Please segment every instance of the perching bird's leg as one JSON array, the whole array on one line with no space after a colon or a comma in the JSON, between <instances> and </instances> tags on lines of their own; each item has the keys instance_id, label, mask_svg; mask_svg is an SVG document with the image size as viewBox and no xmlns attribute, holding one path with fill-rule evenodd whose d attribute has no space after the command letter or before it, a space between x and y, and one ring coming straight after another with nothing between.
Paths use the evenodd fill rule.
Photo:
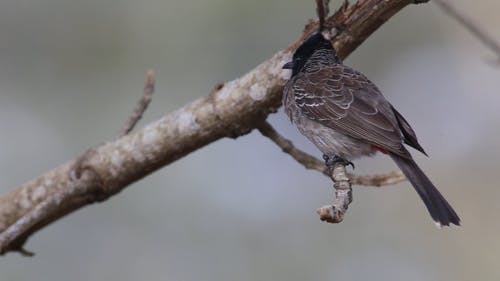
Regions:
<instances>
[{"instance_id":1,"label":"perching bird's leg","mask_svg":"<svg viewBox=\"0 0 500 281\"><path fill-rule=\"evenodd\" d=\"M336 155L334 155L331 157L325 154L324 153L323 157L325 164L329 170L330 171L332 171L335 164L341 164L345 166L352 166L353 169L355 169L355 167L353 163L352 162L340 157Z\"/></svg>"}]
</instances>

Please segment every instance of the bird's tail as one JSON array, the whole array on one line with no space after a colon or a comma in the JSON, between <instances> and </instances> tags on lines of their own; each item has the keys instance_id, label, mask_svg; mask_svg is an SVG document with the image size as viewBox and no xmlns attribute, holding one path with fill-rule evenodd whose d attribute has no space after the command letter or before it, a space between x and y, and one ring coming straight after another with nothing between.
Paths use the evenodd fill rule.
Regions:
<instances>
[{"instance_id":1,"label":"bird's tail","mask_svg":"<svg viewBox=\"0 0 500 281\"><path fill-rule=\"evenodd\" d=\"M431 216L438 226L448 226L451 224L460 225L460 219L454 210L429 179L418 166L412 158L405 158L390 152L391 159L392 158L403 173L411 183L425 204Z\"/></svg>"}]
</instances>

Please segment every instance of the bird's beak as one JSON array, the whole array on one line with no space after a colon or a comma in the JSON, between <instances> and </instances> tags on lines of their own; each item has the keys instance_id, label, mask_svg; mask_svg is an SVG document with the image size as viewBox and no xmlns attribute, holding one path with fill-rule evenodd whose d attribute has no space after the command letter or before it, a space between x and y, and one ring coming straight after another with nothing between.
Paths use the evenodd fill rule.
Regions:
<instances>
[{"instance_id":1,"label":"bird's beak","mask_svg":"<svg viewBox=\"0 0 500 281\"><path fill-rule=\"evenodd\" d=\"M285 69L292 69L294 65L293 61L291 61L289 62L285 64L284 64L282 68Z\"/></svg>"}]
</instances>

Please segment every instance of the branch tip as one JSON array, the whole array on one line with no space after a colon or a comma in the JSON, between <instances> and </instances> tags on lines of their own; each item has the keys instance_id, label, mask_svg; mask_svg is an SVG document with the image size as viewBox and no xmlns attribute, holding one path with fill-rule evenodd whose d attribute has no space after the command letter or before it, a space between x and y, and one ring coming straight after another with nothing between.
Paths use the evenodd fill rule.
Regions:
<instances>
[{"instance_id":1,"label":"branch tip","mask_svg":"<svg viewBox=\"0 0 500 281\"><path fill-rule=\"evenodd\" d=\"M18 252L22 255L20 256L27 257L32 257L36 254L35 253L27 250L22 247L18 249L13 250Z\"/></svg>"}]
</instances>

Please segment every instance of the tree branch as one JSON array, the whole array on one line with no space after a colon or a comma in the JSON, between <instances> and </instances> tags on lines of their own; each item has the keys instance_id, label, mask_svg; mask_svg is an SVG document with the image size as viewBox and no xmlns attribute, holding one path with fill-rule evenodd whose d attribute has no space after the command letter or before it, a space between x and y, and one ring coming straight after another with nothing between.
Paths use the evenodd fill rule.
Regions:
<instances>
[{"instance_id":1,"label":"tree branch","mask_svg":"<svg viewBox=\"0 0 500 281\"><path fill-rule=\"evenodd\" d=\"M311 169L320 172L326 176L331 177L331 173L328 170L323 161L295 147L291 141L282 136L266 121L258 127L259 132L264 136L268 138L281 148L283 152L288 154L307 169ZM379 175L365 175L361 176L347 173L347 176L352 184L378 187L386 185L393 185L406 180L403 174L399 172L390 172L390 173Z\"/></svg>"},{"instance_id":2,"label":"tree branch","mask_svg":"<svg viewBox=\"0 0 500 281\"><path fill-rule=\"evenodd\" d=\"M360 176L347 173L344 165L335 165L333 169L329 170L324 163L315 157L294 147L291 141L281 136L267 121L258 127L259 132L264 136L268 138L281 148L283 152L288 154L307 169L313 169L331 178L334 184L335 194L335 198L332 204L316 209L319 215L321 220L331 223L339 223L343 221L344 215L353 199L351 184L354 184L379 187L385 185L389 185L396 184L405 180L405 176L399 172L392 172L381 175L374 175Z\"/></svg>"},{"instance_id":3,"label":"tree branch","mask_svg":"<svg viewBox=\"0 0 500 281\"><path fill-rule=\"evenodd\" d=\"M199 99L169 114L139 130L90 150L77 166L81 168L81 178L75 175L75 159L39 177L24 184L5 196L0 197L0 253L22 250L25 242L33 233L54 221L86 205L105 200L132 183L192 152L212 142L225 137L235 138L244 135L261 124L271 112L275 112L280 105L282 89L288 74L281 69L283 64L290 60L293 50L308 36L317 29L317 22L311 22L306 28L300 39L240 78L224 84L209 95ZM361 0L354 5L339 11L325 21L325 26L332 28L333 42L340 57L344 58L393 15L413 1L407 0Z\"/></svg>"},{"instance_id":4,"label":"tree branch","mask_svg":"<svg viewBox=\"0 0 500 281\"><path fill-rule=\"evenodd\" d=\"M321 220L331 223L339 223L343 221L346 212L349 206L353 199L351 183L346 171L346 167L340 163L336 163L330 172L330 176L334 184L335 193L335 197L331 205L324 206L318 209L317 212L319 215Z\"/></svg>"},{"instance_id":5,"label":"tree branch","mask_svg":"<svg viewBox=\"0 0 500 281\"><path fill-rule=\"evenodd\" d=\"M149 70L146 76L146 80L143 92L143 94L138 102L136 107L124 126L122 130L121 135L122 136L126 135L131 132L143 115L150 103L152 99L152 95L154 91L155 83L155 78L153 70Z\"/></svg>"},{"instance_id":6,"label":"tree branch","mask_svg":"<svg viewBox=\"0 0 500 281\"><path fill-rule=\"evenodd\" d=\"M272 140L275 144L281 148L283 152L288 154L307 169L312 169L318 171L327 176L329 176L328 172L323 162L315 157L304 152L294 147L293 143L289 140L280 135L266 120L262 125L258 127L259 132L264 136Z\"/></svg>"}]
</instances>

